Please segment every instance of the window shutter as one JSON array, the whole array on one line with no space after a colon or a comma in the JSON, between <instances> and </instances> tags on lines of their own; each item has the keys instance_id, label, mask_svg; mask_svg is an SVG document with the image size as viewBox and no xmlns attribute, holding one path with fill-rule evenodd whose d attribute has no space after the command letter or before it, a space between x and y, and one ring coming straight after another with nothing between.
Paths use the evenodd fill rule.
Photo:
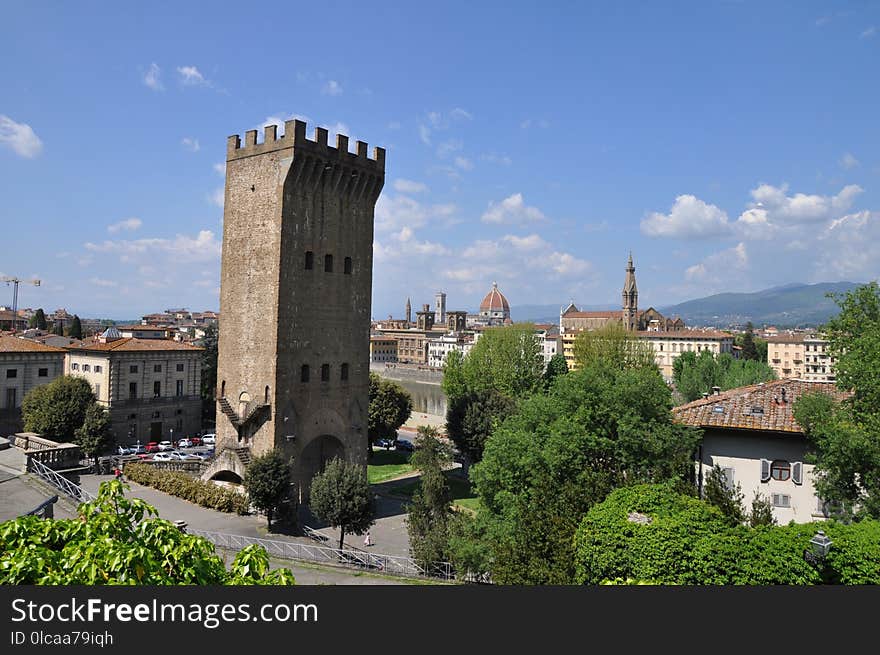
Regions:
<instances>
[{"instance_id":1,"label":"window shutter","mask_svg":"<svg viewBox=\"0 0 880 655\"><path fill-rule=\"evenodd\" d=\"M771 475L770 471L771 465L771 460L761 459L761 477L760 479L762 483L769 481Z\"/></svg>"},{"instance_id":2,"label":"window shutter","mask_svg":"<svg viewBox=\"0 0 880 655\"><path fill-rule=\"evenodd\" d=\"M800 485L802 484L802 466L803 466L801 462L792 462L792 479L795 484Z\"/></svg>"}]
</instances>

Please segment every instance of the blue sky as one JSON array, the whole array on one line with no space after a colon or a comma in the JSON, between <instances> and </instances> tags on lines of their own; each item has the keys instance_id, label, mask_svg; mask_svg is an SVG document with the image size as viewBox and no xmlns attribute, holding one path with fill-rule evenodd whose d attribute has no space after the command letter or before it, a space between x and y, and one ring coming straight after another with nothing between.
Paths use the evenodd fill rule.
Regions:
<instances>
[{"instance_id":1,"label":"blue sky","mask_svg":"<svg viewBox=\"0 0 880 655\"><path fill-rule=\"evenodd\" d=\"M0 216L0 275L41 278L42 286L21 286L19 307L65 308L80 315L128 318L174 306L217 310L226 136L297 116L322 126L388 149L385 187L377 207L372 314L401 316L407 295L416 308L444 289L449 309L472 309L496 280L512 304L610 303L619 300L628 250L633 250L642 306L667 304L720 291L749 291L783 283L877 279L880 262L880 2L539 2L353 3L148 3L6 3L0 55L0 172L4 190ZM0 304L11 303L13 289L1 286Z\"/></svg>"}]
</instances>

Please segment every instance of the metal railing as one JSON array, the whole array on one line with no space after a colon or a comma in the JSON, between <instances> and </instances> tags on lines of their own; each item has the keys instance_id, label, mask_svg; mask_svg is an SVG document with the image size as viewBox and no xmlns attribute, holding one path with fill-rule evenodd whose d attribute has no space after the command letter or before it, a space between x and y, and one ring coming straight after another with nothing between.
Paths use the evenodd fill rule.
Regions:
<instances>
[{"instance_id":1,"label":"metal railing","mask_svg":"<svg viewBox=\"0 0 880 655\"><path fill-rule=\"evenodd\" d=\"M41 478L60 490L65 494L80 502L92 502L96 500L95 496L43 464L33 457L28 455L27 464L27 470Z\"/></svg>"},{"instance_id":2,"label":"metal railing","mask_svg":"<svg viewBox=\"0 0 880 655\"><path fill-rule=\"evenodd\" d=\"M454 577L452 565L447 562L434 562L425 568L409 557L380 554L348 548L342 550L325 546L320 546L289 541L272 540L253 537L197 530L189 530L189 534L200 536L210 541L216 546L232 550L240 550L251 545L258 545L263 547L269 555L286 559L342 566L352 568L372 570L386 574L408 577L437 578L451 581Z\"/></svg>"}]
</instances>

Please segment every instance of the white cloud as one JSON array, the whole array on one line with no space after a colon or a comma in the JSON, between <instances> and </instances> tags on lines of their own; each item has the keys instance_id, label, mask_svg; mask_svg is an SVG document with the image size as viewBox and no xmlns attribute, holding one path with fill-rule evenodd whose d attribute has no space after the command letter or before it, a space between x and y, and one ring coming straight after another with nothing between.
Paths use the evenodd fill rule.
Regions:
<instances>
[{"instance_id":1,"label":"white cloud","mask_svg":"<svg viewBox=\"0 0 880 655\"><path fill-rule=\"evenodd\" d=\"M869 38L873 38L877 33L877 29L874 25L865 30L860 34L860 38L866 39Z\"/></svg>"},{"instance_id":2,"label":"white cloud","mask_svg":"<svg viewBox=\"0 0 880 655\"><path fill-rule=\"evenodd\" d=\"M457 156L454 160L454 164L460 169L468 171L472 170L474 166L471 160L465 157Z\"/></svg>"},{"instance_id":3,"label":"white cloud","mask_svg":"<svg viewBox=\"0 0 880 655\"><path fill-rule=\"evenodd\" d=\"M546 220L545 216L538 208L526 205L521 193L515 193L499 202L490 201L489 206L480 219L485 223L504 224L524 224Z\"/></svg>"},{"instance_id":4,"label":"white cloud","mask_svg":"<svg viewBox=\"0 0 880 655\"><path fill-rule=\"evenodd\" d=\"M401 193L422 193L428 191L428 187L423 183L401 178L395 180L393 185L395 190Z\"/></svg>"},{"instance_id":5,"label":"white cloud","mask_svg":"<svg viewBox=\"0 0 880 655\"><path fill-rule=\"evenodd\" d=\"M191 152L198 152L200 149L200 145L198 140L194 138L188 137L184 137L181 142L182 146L187 150Z\"/></svg>"},{"instance_id":6,"label":"white cloud","mask_svg":"<svg viewBox=\"0 0 880 655\"><path fill-rule=\"evenodd\" d=\"M142 222L139 218L134 217L122 220L107 227L108 232L115 233L125 230L126 231L133 231L138 229L142 226Z\"/></svg>"},{"instance_id":7,"label":"white cloud","mask_svg":"<svg viewBox=\"0 0 880 655\"><path fill-rule=\"evenodd\" d=\"M517 250L534 250L547 247L549 244L537 234L532 234L525 237L521 237L514 235L507 235L502 238L502 240L512 245Z\"/></svg>"},{"instance_id":8,"label":"white cloud","mask_svg":"<svg viewBox=\"0 0 880 655\"><path fill-rule=\"evenodd\" d=\"M669 213L665 214L655 212L642 219L640 226L642 234L652 237L703 238L727 234L730 230L727 214L715 205L709 204L690 194L685 194L677 197Z\"/></svg>"},{"instance_id":9,"label":"white cloud","mask_svg":"<svg viewBox=\"0 0 880 655\"><path fill-rule=\"evenodd\" d=\"M450 118L457 120L473 120L473 115L469 112L461 108L454 108L450 113Z\"/></svg>"},{"instance_id":10,"label":"white cloud","mask_svg":"<svg viewBox=\"0 0 880 655\"><path fill-rule=\"evenodd\" d=\"M437 156L442 159L445 158L454 152L460 151L463 147L462 141L453 139L439 144L437 148Z\"/></svg>"},{"instance_id":11,"label":"white cloud","mask_svg":"<svg viewBox=\"0 0 880 655\"><path fill-rule=\"evenodd\" d=\"M521 121L520 126L521 129L527 129L533 126L538 127L542 129L546 129L550 127L550 123L545 119L536 119L528 118Z\"/></svg>"},{"instance_id":12,"label":"white cloud","mask_svg":"<svg viewBox=\"0 0 880 655\"><path fill-rule=\"evenodd\" d=\"M179 234L172 239L160 238L148 238L133 240L106 240L100 243L86 242L84 248L92 253L109 253L119 255L122 261L131 261L139 256L152 256L158 254L163 254L175 258L184 258L194 261L209 261L220 257L221 249L221 242L217 240L213 232L209 230L201 230L195 237Z\"/></svg>"},{"instance_id":13,"label":"white cloud","mask_svg":"<svg viewBox=\"0 0 880 655\"><path fill-rule=\"evenodd\" d=\"M161 79L161 68L153 61L144 75L143 82L147 87L155 91L162 91L164 88Z\"/></svg>"},{"instance_id":14,"label":"white cloud","mask_svg":"<svg viewBox=\"0 0 880 655\"><path fill-rule=\"evenodd\" d=\"M225 191L224 187L217 187L208 197L208 202L218 207L223 208L225 200Z\"/></svg>"},{"instance_id":15,"label":"white cloud","mask_svg":"<svg viewBox=\"0 0 880 655\"><path fill-rule=\"evenodd\" d=\"M30 125L23 123L18 123L7 116L0 114L0 144L10 148L17 154L23 157L31 159L36 157L42 152L43 144Z\"/></svg>"},{"instance_id":16,"label":"white cloud","mask_svg":"<svg viewBox=\"0 0 880 655\"><path fill-rule=\"evenodd\" d=\"M734 247L709 255L700 262L687 268L685 272L685 277L688 281L701 283L710 286L717 286L729 278L732 272L741 272L747 269L749 262L748 252L744 241Z\"/></svg>"},{"instance_id":17,"label":"white cloud","mask_svg":"<svg viewBox=\"0 0 880 655\"><path fill-rule=\"evenodd\" d=\"M427 145L431 145L431 131L428 127L423 124L419 124L419 135L420 139L423 143Z\"/></svg>"},{"instance_id":18,"label":"white cloud","mask_svg":"<svg viewBox=\"0 0 880 655\"><path fill-rule=\"evenodd\" d=\"M840 280L863 282L880 277L880 268L877 263L880 259L880 211L861 211L838 218L831 222L816 238L815 254L818 258L812 275L815 281Z\"/></svg>"},{"instance_id":19,"label":"white cloud","mask_svg":"<svg viewBox=\"0 0 880 655\"><path fill-rule=\"evenodd\" d=\"M217 174L221 176L225 176L226 172L226 162L220 162L213 165L213 169Z\"/></svg>"},{"instance_id":20,"label":"white cloud","mask_svg":"<svg viewBox=\"0 0 880 655\"><path fill-rule=\"evenodd\" d=\"M335 80L329 80L322 86L321 93L325 95L336 96L343 94L343 89L339 83Z\"/></svg>"},{"instance_id":21,"label":"white cloud","mask_svg":"<svg viewBox=\"0 0 880 655\"><path fill-rule=\"evenodd\" d=\"M493 153L482 154L481 159L490 163L503 165L508 166L512 164L512 159L508 156L504 155L500 155Z\"/></svg>"},{"instance_id":22,"label":"white cloud","mask_svg":"<svg viewBox=\"0 0 880 655\"><path fill-rule=\"evenodd\" d=\"M839 163L844 169L849 170L859 166L859 162L857 158L853 155L847 151L841 158Z\"/></svg>"},{"instance_id":23,"label":"white cloud","mask_svg":"<svg viewBox=\"0 0 880 655\"><path fill-rule=\"evenodd\" d=\"M196 86L209 85L208 81L198 69L196 66L181 66L176 69L178 73L180 83L186 86Z\"/></svg>"},{"instance_id":24,"label":"white cloud","mask_svg":"<svg viewBox=\"0 0 880 655\"><path fill-rule=\"evenodd\" d=\"M118 287L118 282L114 280L104 279L95 277L89 278L89 283L95 286L106 288L113 288Z\"/></svg>"},{"instance_id":25,"label":"white cloud","mask_svg":"<svg viewBox=\"0 0 880 655\"><path fill-rule=\"evenodd\" d=\"M381 195L376 205L375 214L375 227L378 232L398 231L404 228L417 229L426 225L430 222L446 222L454 218L458 210L457 206L453 203L426 205L406 196L389 196Z\"/></svg>"},{"instance_id":26,"label":"white cloud","mask_svg":"<svg viewBox=\"0 0 880 655\"><path fill-rule=\"evenodd\" d=\"M791 196L787 195L788 189L787 185L776 187L766 184L761 184L750 192L755 202L737 219L736 226L744 236L753 237L751 228L758 227L765 232L768 226L802 225L832 220L850 208L854 200L864 190L857 185L846 185L838 194L831 196L797 193Z\"/></svg>"}]
</instances>

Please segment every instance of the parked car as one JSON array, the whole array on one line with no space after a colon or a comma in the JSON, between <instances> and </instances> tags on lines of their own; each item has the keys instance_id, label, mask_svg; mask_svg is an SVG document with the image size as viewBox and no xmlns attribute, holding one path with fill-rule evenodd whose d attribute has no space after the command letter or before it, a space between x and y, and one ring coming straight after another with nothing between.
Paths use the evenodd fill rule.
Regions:
<instances>
[{"instance_id":1,"label":"parked car","mask_svg":"<svg viewBox=\"0 0 880 655\"><path fill-rule=\"evenodd\" d=\"M123 455L121 456L133 454L130 448L128 447L120 446L117 447L116 455Z\"/></svg>"},{"instance_id":2,"label":"parked car","mask_svg":"<svg viewBox=\"0 0 880 655\"><path fill-rule=\"evenodd\" d=\"M159 451L169 451L175 449L171 441L166 440L159 442L158 447Z\"/></svg>"},{"instance_id":3,"label":"parked car","mask_svg":"<svg viewBox=\"0 0 880 655\"><path fill-rule=\"evenodd\" d=\"M177 446L179 448L192 448L195 444L191 439L187 438L183 438L178 441Z\"/></svg>"},{"instance_id":4,"label":"parked car","mask_svg":"<svg viewBox=\"0 0 880 655\"><path fill-rule=\"evenodd\" d=\"M141 461L148 460L153 458L153 454L147 453L141 453L137 454L137 456Z\"/></svg>"},{"instance_id":5,"label":"parked car","mask_svg":"<svg viewBox=\"0 0 880 655\"><path fill-rule=\"evenodd\" d=\"M184 456L184 459L194 461L203 461L209 459L210 456L205 453L199 452L194 453L190 453Z\"/></svg>"},{"instance_id":6,"label":"parked car","mask_svg":"<svg viewBox=\"0 0 880 655\"><path fill-rule=\"evenodd\" d=\"M400 440L395 440L394 444L396 450L406 451L410 452L414 451L414 446L410 441Z\"/></svg>"},{"instance_id":7,"label":"parked car","mask_svg":"<svg viewBox=\"0 0 880 655\"><path fill-rule=\"evenodd\" d=\"M212 433L204 435L201 439L202 444L207 445L214 445L216 440L216 434Z\"/></svg>"},{"instance_id":8,"label":"parked car","mask_svg":"<svg viewBox=\"0 0 880 655\"><path fill-rule=\"evenodd\" d=\"M155 453L159 452L159 442L149 442L145 448L145 453Z\"/></svg>"},{"instance_id":9,"label":"parked car","mask_svg":"<svg viewBox=\"0 0 880 655\"><path fill-rule=\"evenodd\" d=\"M170 452L159 452L152 456L152 461L172 461L172 457Z\"/></svg>"},{"instance_id":10,"label":"parked car","mask_svg":"<svg viewBox=\"0 0 880 655\"><path fill-rule=\"evenodd\" d=\"M143 444L138 443L130 446L129 448L130 454L141 454L146 452Z\"/></svg>"},{"instance_id":11,"label":"parked car","mask_svg":"<svg viewBox=\"0 0 880 655\"><path fill-rule=\"evenodd\" d=\"M197 436L194 436L189 439L191 443L193 446L197 446L202 445L202 441L201 437Z\"/></svg>"},{"instance_id":12,"label":"parked car","mask_svg":"<svg viewBox=\"0 0 880 655\"><path fill-rule=\"evenodd\" d=\"M386 438L380 438L374 443L378 447L382 447L388 449L392 448L394 445L394 441L390 439Z\"/></svg>"}]
</instances>

